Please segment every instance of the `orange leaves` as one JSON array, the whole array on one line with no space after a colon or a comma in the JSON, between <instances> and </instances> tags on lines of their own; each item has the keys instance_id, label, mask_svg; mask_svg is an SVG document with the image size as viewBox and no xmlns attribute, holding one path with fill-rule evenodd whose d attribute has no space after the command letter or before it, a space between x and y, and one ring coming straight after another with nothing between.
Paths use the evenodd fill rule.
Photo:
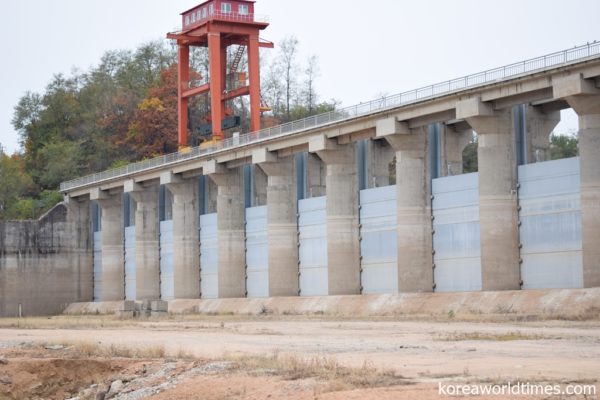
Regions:
<instances>
[{"instance_id":1,"label":"orange leaves","mask_svg":"<svg viewBox=\"0 0 600 400\"><path fill-rule=\"evenodd\" d=\"M145 98L141 103L138 104L138 110L144 111L155 110L159 112L162 112L166 110L162 102L159 98L155 97Z\"/></svg>"},{"instance_id":2,"label":"orange leaves","mask_svg":"<svg viewBox=\"0 0 600 400\"><path fill-rule=\"evenodd\" d=\"M172 152L177 150L177 89L176 85L177 69L175 64L161 72L161 79L158 85L149 88L147 97L139 103L128 126L128 133L127 137L138 158L143 158Z\"/></svg>"}]
</instances>

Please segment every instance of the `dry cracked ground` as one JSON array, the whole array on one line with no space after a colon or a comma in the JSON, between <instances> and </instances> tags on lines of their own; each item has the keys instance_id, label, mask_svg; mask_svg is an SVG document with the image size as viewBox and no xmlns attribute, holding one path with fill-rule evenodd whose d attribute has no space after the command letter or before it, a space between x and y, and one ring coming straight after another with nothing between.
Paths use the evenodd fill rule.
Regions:
<instances>
[{"instance_id":1,"label":"dry cracked ground","mask_svg":"<svg viewBox=\"0 0 600 400\"><path fill-rule=\"evenodd\" d=\"M406 320L379 318L353 320L322 316L197 316L172 316L159 319L120 319L110 316L66 316L26 319L0 319L0 399L247 399L437 399L449 396L448 385L500 385L518 382L540 385L559 385L561 391L570 386L578 385L588 393L575 396L545 393L528 396L469 395L465 398L538 398L593 399L599 397L590 393L600 377L600 320L576 321L500 321L441 319L420 319Z\"/></svg>"}]
</instances>

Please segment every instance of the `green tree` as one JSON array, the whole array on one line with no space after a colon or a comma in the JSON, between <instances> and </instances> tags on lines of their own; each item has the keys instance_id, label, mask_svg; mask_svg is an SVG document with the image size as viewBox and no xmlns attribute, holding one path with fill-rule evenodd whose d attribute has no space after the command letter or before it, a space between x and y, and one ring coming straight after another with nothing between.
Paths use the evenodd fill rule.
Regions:
<instances>
[{"instance_id":1,"label":"green tree","mask_svg":"<svg viewBox=\"0 0 600 400\"><path fill-rule=\"evenodd\" d=\"M42 188L47 189L57 189L61 182L67 180L77 177L79 174L78 159L79 147L76 142L62 141L55 141L47 144L41 149L39 153L40 160L46 168L39 172L39 182Z\"/></svg>"},{"instance_id":2,"label":"green tree","mask_svg":"<svg viewBox=\"0 0 600 400\"><path fill-rule=\"evenodd\" d=\"M304 118L313 115L334 111L339 103L336 99L331 99L329 102L325 101L318 104L312 106L312 111L306 102L302 104L297 104L292 108L291 112L291 116L292 120Z\"/></svg>"},{"instance_id":3,"label":"green tree","mask_svg":"<svg viewBox=\"0 0 600 400\"><path fill-rule=\"evenodd\" d=\"M578 156L579 152L578 145L578 137L569 135L560 135L552 134L550 138L550 158L553 160Z\"/></svg>"},{"instance_id":4,"label":"green tree","mask_svg":"<svg viewBox=\"0 0 600 400\"><path fill-rule=\"evenodd\" d=\"M10 206L7 210L6 214L3 219L14 220L34 219L36 217L35 206L35 200L32 198L23 198L19 199L12 204Z\"/></svg>"},{"instance_id":5,"label":"green tree","mask_svg":"<svg viewBox=\"0 0 600 400\"><path fill-rule=\"evenodd\" d=\"M5 219L10 216L11 211L22 196L30 195L34 187L32 179L25 171L23 158L17 154L8 157L0 147L0 219Z\"/></svg>"},{"instance_id":6,"label":"green tree","mask_svg":"<svg viewBox=\"0 0 600 400\"><path fill-rule=\"evenodd\" d=\"M56 190L46 190L42 191L36 201L35 207L36 211L36 217L38 217L59 203L63 200L62 196L60 192Z\"/></svg>"},{"instance_id":7,"label":"green tree","mask_svg":"<svg viewBox=\"0 0 600 400\"><path fill-rule=\"evenodd\" d=\"M117 160L135 161L140 153L137 148L138 143L130 140L130 128L139 109L139 105L148 95L151 89L161 84L162 80L161 74L175 61L175 52L161 40L144 44L134 51L110 51L105 53L98 65L85 72L75 72L70 76L59 74L55 75L42 94L26 93L15 107L12 123L20 136L26 168L36 184L36 194L44 190L55 190L60 182L78 175L92 173L105 169Z\"/></svg>"},{"instance_id":8,"label":"green tree","mask_svg":"<svg viewBox=\"0 0 600 400\"><path fill-rule=\"evenodd\" d=\"M28 93L21 99L16 107L12 122L14 126L20 133L24 151L24 157L27 169L36 184L42 189L50 188L42 178L47 172L49 158L44 153L44 148L55 142L71 142L86 134L83 131L82 109L79 99L79 91L81 84L81 79L77 76L66 78L60 74L55 76L47 87L45 92L42 96Z\"/></svg>"}]
</instances>

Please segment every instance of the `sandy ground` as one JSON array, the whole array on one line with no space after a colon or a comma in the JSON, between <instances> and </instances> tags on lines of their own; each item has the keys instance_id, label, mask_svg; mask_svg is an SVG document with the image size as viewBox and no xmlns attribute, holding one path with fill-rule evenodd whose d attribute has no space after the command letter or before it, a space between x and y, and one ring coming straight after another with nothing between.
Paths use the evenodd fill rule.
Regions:
<instances>
[{"instance_id":1,"label":"sandy ground","mask_svg":"<svg viewBox=\"0 0 600 400\"><path fill-rule=\"evenodd\" d=\"M600 377L600 321L579 322L549 321L530 323L509 323L358 320L272 319L251 318L246 320L227 319L216 316L196 321L188 320L163 320L140 322L129 326L105 328L49 329L0 329L0 353L9 360L8 365L0 365L0 376L15 370L17 364L24 366L34 358L57 357L51 351L33 356L15 352L20 346L40 343L83 342L134 347L164 346L168 355L184 351L199 360L223 360L238 355L254 355L291 354L309 359L313 357L328 357L345 366L359 368L366 364L382 370L393 370L404 379L403 384L389 387L365 388L329 387L326 391L312 379L288 380L281 377L236 370L193 374L180 383L146 397L160 399L265 399L270 398L319 399L380 399L441 398L438 393L438 383L485 382L500 383L513 382L578 383L595 384ZM104 360L96 380L109 379L115 368L127 368L125 361L111 362ZM4 397L10 398L5 386ZM63 393L55 398L65 398ZM155 360L149 364L164 362ZM0 399L3 392L0 383Z\"/></svg>"}]
</instances>

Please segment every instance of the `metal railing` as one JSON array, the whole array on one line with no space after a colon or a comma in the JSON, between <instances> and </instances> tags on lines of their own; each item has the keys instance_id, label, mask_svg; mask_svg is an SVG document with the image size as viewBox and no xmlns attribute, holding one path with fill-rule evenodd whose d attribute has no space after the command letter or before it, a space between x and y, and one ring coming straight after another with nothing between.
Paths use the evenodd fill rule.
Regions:
<instances>
[{"instance_id":1,"label":"metal railing","mask_svg":"<svg viewBox=\"0 0 600 400\"><path fill-rule=\"evenodd\" d=\"M195 10L183 16L182 30L187 30L191 28L213 19L217 19L238 22L250 22L269 23L269 18L267 15L255 14L241 14L238 12L230 12L216 11L210 12L205 16L201 16L204 14L196 14L200 10ZM192 15L194 15L194 19L192 20ZM179 28L175 30L179 32Z\"/></svg>"},{"instance_id":2,"label":"metal railing","mask_svg":"<svg viewBox=\"0 0 600 400\"><path fill-rule=\"evenodd\" d=\"M525 74L574 63L589 58L600 57L600 42L596 42L558 52L470 75L402 93L376 99L371 101L308 117L298 120L234 137L228 138L211 147L205 148L194 147L177 152L138 162L122 167L93 174L61 183L60 190L64 192L79 187L167 165L209 154L269 138L288 135L308 129L317 127L417 102L475 87L490 83L504 80Z\"/></svg>"},{"instance_id":3,"label":"metal railing","mask_svg":"<svg viewBox=\"0 0 600 400\"><path fill-rule=\"evenodd\" d=\"M232 21L241 22L254 22L269 23L269 16L262 14L241 14L237 12L230 12L214 11L214 13L208 16L209 19L213 18Z\"/></svg>"}]
</instances>

